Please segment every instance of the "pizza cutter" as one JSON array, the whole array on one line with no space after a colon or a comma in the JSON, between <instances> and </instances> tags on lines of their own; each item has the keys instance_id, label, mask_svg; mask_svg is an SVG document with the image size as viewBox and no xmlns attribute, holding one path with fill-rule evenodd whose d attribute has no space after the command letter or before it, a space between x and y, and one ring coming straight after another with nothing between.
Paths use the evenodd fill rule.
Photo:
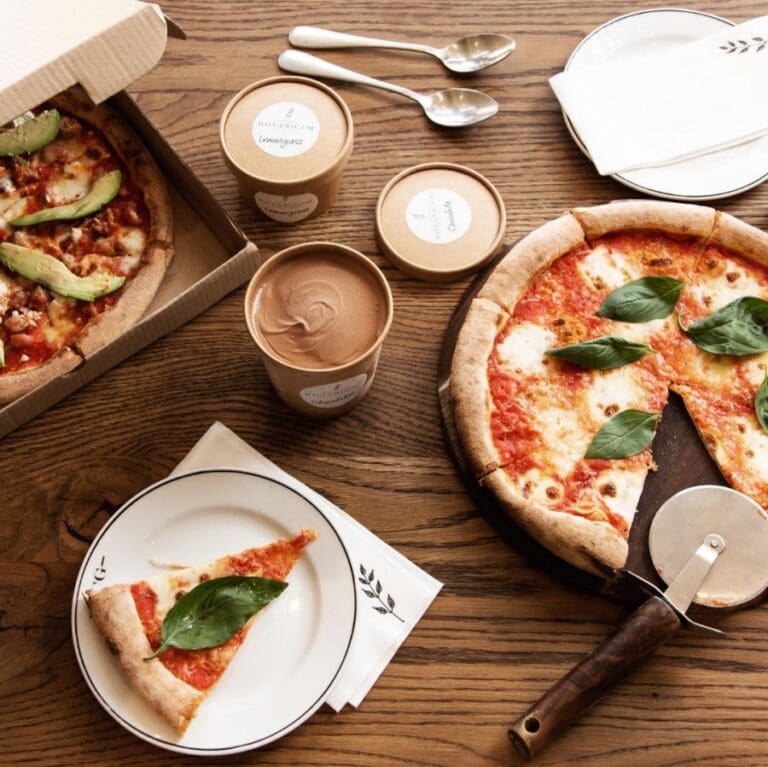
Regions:
<instances>
[{"instance_id":1,"label":"pizza cutter","mask_svg":"<svg viewBox=\"0 0 768 767\"><path fill-rule=\"evenodd\" d=\"M652 595L587 657L550 688L509 730L509 736L520 755L527 759L535 755L558 733L579 716L680 628L693 629L715 636L723 636L721 631L694 621L685 614L691 603L718 608L733 608L758 599L768 587L768 517L762 507L745 495L726 487L711 485L702 485L688 488L670 497L656 512L649 531L649 550L654 567L667 586L665 591L634 573L626 572Z\"/></svg>"}]
</instances>

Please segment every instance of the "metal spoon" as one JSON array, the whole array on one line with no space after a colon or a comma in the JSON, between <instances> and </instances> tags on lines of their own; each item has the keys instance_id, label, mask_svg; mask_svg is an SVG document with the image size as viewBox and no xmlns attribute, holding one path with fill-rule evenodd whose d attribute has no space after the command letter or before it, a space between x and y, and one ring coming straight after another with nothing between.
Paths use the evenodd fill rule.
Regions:
<instances>
[{"instance_id":1,"label":"metal spoon","mask_svg":"<svg viewBox=\"0 0 768 767\"><path fill-rule=\"evenodd\" d=\"M293 50L286 50L278 58L278 66L285 71L312 77L322 77L360 84L391 91L411 99L420 104L428 118L436 124L447 127L465 127L482 121L496 114L498 110L498 103L492 98L477 90L462 88L450 88L428 94L424 94L384 81L375 79L330 63L309 54Z\"/></svg>"},{"instance_id":2,"label":"metal spoon","mask_svg":"<svg viewBox=\"0 0 768 767\"><path fill-rule=\"evenodd\" d=\"M475 34L463 37L442 48L437 48L425 45L394 41L347 34L310 26L298 26L289 33L289 42L296 47L316 49L327 49L353 47L367 47L397 49L427 53L441 61L447 69L459 73L471 73L487 68L501 61L516 49L516 41L508 36L497 34Z\"/></svg>"}]
</instances>

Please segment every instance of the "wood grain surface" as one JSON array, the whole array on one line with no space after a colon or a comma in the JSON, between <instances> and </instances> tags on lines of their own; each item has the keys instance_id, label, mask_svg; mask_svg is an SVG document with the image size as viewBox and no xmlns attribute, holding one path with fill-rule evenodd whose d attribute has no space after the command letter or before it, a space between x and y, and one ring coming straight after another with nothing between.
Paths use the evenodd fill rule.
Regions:
<instances>
[{"instance_id":1,"label":"wood grain surface","mask_svg":"<svg viewBox=\"0 0 768 767\"><path fill-rule=\"evenodd\" d=\"M517 763L506 730L549 685L596 645L622 619L623 607L557 580L501 541L474 508L444 447L435 390L437 361L444 329L469 280L436 287L407 278L383 262L376 250L372 215L379 190L397 171L417 162L444 160L468 164L496 183L508 207L508 243L572 205L586 205L630 196L629 190L598 176L570 139L547 83L585 33L614 15L657 3L570 0L480 0L471 3L340 0L267 4L253 0L167 0L163 7L187 29L188 41L170 40L163 61L130 89L146 111L265 254L308 239L328 239L357 247L381 263L395 293L396 315L372 393L357 410L329 423L308 422L279 404L242 322L240 289L196 320L119 366L0 443L0 762L4 765L177 765L197 762L153 748L124 731L95 703L76 666L69 630L70 601L75 575L89 542L117 505L143 486L166 475L214 420L220 419L290 472L334 501L445 584L444 590L358 710L320 711L301 728L263 751L206 762L225 765L453 765L490 767ZM241 200L219 154L216 123L230 96L253 80L273 75L289 29L296 23L322 25L346 31L441 43L471 31L501 31L517 37L518 49L509 60L474 78L452 77L434 61L412 54L353 51L327 52L327 59L419 89L458 83L480 86L501 102L501 114L479 128L453 134L430 126L414 106L391 94L340 86L356 120L356 144L336 207L317 219L288 228L259 221ZM720 641L681 633L535 760L540 765L664 767L704 765L764 767L768 762L768 611L753 608L717 620L728 636ZM720 207L764 229L768 224L768 187L722 203ZM721 0L701 8L740 21L760 13L758 3Z\"/></svg>"}]
</instances>

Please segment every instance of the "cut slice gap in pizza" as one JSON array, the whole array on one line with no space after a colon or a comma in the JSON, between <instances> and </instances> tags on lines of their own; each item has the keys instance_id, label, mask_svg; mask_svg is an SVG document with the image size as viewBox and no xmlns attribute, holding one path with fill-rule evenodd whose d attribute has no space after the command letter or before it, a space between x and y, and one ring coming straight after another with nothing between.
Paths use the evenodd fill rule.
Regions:
<instances>
[{"instance_id":1,"label":"cut slice gap in pizza","mask_svg":"<svg viewBox=\"0 0 768 767\"><path fill-rule=\"evenodd\" d=\"M749 358L722 358L702 352L679 330L677 311L661 321L638 324L601 320L594 315L608 292L647 275L669 276L685 281L680 310L681 322L686 325L686 296L700 295L712 255L717 264L713 285L729 300L748 294L768 298L768 284L761 264L713 250L745 239L755 262L768 259L765 237L752 228L710 208L671 205L666 213L672 233L660 230L657 202L594 207L581 221L592 245L585 249L572 231L573 249L562 254L562 237L551 246L548 268L529 273L527 282L513 271L543 260L539 238L532 236L520 242L536 241L535 252L513 250L473 303L457 347L452 374L452 391L457 394L457 423L465 450L473 460L475 473L528 531L564 559L595 573L622 566L626 555L626 534L652 462L649 449L629 459L584 462L582 448L612 412L630 408L662 413L669 389L682 393L691 416L726 478L765 504L764 491L740 480L733 469L735 445L760 462L768 452L768 435L761 431L750 405L755 391L765 373L767 354ZM571 370L566 387L553 382L562 364L543 355L547 349L611 334L654 347L656 354L614 371ZM734 377L749 384L741 387L741 407L749 424L721 421L721 440L730 439L730 449L714 450L713 429L685 395L684 384L697 369L702 386L721 378L733 387ZM461 369L484 353L491 381L476 385L480 372ZM574 483L580 496L570 507L571 514L555 515L555 508ZM599 525L584 525L595 513L583 513L588 495L598 498ZM547 433L547 456L537 455L536 433ZM574 227L560 219L542 228L570 232ZM617 505L627 527L622 531L608 512ZM707 310L690 317L691 321L720 307L711 301ZM720 397L733 401L732 390L720 388ZM617 481L605 480L596 467L616 476ZM513 308L491 316L493 305ZM493 382L493 373L507 368L500 382ZM640 231L630 223L646 220L647 227ZM612 527L619 542L604 539ZM582 423L592 410L596 416L591 425ZM504 456L507 441L517 453ZM504 290L515 299L512 304L504 300ZM602 418L594 409L604 404ZM692 354L694 366L681 351Z\"/></svg>"},{"instance_id":2,"label":"cut slice gap in pizza","mask_svg":"<svg viewBox=\"0 0 768 767\"><path fill-rule=\"evenodd\" d=\"M154 708L180 735L184 733L202 703L223 674L244 640L258 612L227 640L217 646L194 650L171 647L147 661L160 647L163 620L170 609L186 594L200 584L228 576L254 576L279 581L284 581L308 544L317 538L315 530L303 530L292 539L282 539L264 547L252 548L199 565L174 571L130 584L120 584L86 592L91 616L129 683L144 702Z\"/></svg>"}]
</instances>

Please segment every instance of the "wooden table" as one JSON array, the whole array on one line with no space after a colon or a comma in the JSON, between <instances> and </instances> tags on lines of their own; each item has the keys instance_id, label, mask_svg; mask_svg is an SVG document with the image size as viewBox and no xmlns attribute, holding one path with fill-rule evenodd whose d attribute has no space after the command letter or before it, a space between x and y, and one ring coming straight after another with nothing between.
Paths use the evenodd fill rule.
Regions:
<instances>
[{"instance_id":1,"label":"wooden table","mask_svg":"<svg viewBox=\"0 0 768 767\"><path fill-rule=\"evenodd\" d=\"M508 243L574 204L591 204L631 195L627 189L598 176L569 137L547 81L586 32L614 15L659 2L492 0L474 3L346 0L265 4L254 0L166 0L164 7L190 34L186 42L171 40L161 64L131 88L139 102L265 254L311 238L343 242L370 254L384 269L395 295L396 316L371 396L353 413L327 423L310 423L283 407L271 389L242 321L240 289L196 320L108 373L0 443L0 762L5 765L168 765L193 763L152 747L125 732L96 704L76 666L69 631L70 599L76 572L91 539L117 505L142 487L166 475L213 421L219 418L284 468L319 491L446 584L444 590L358 710L323 711L272 747L208 764L373 765L506 765L515 762L506 727L554 680L593 647L622 617L622 608L557 581L500 541L475 511L443 446L435 394L436 363L444 329L467 283L433 286L407 278L382 261L374 245L373 214L378 192L393 174L416 162L447 160L468 164L496 183L508 207ZM339 87L356 120L356 145L336 207L316 220L286 228L259 221L241 200L218 152L217 120L232 94L253 80L273 75L289 29L298 22L363 33L440 43L470 31L502 31L517 37L519 49L510 59L470 81L454 78L425 57L397 53L330 52L327 58L417 89L460 83L481 86L501 102L501 113L486 126L453 134L431 127L414 106L396 97L356 87ZM729 633L721 642L694 635L676 638L538 759L540 765L661 767L665 765L768 765L768 610L754 609L732 614L720 623ZM723 203L723 208L759 226L768 227L768 187ZM707 8L741 22L757 12L753 1L723 0Z\"/></svg>"}]
</instances>

